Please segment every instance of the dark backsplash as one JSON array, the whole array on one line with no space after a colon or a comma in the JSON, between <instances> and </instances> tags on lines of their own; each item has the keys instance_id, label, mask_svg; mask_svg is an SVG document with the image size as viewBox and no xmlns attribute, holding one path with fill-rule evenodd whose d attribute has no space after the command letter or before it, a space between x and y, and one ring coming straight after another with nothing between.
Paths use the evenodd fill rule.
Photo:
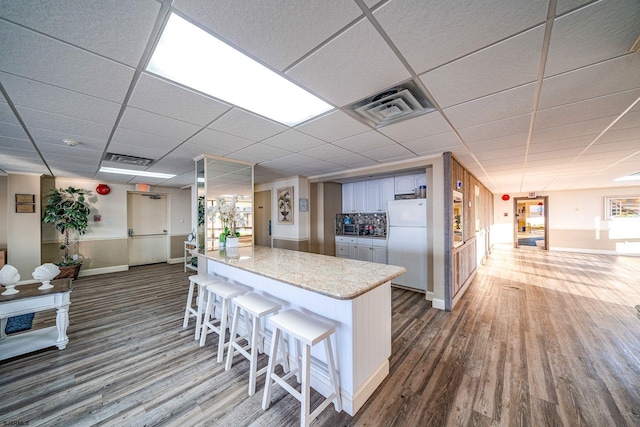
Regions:
<instances>
[{"instance_id":1,"label":"dark backsplash","mask_svg":"<svg viewBox=\"0 0 640 427\"><path fill-rule=\"evenodd\" d=\"M355 213L353 214L336 214L336 235L343 235L343 231L342 226L344 223L345 218L349 218L351 224L359 225L359 236L382 237L386 237L386 213Z\"/></svg>"}]
</instances>

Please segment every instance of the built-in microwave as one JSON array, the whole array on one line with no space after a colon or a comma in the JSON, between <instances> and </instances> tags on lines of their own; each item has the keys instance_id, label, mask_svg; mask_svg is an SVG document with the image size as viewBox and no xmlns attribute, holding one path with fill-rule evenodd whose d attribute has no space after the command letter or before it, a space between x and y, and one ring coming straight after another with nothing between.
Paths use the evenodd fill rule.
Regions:
<instances>
[{"instance_id":1,"label":"built-in microwave","mask_svg":"<svg viewBox=\"0 0 640 427\"><path fill-rule=\"evenodd\" d=\"M343 224L342 227L343 235L357 235L359 229L358 224Z\"/></svg>"}]
</instances>

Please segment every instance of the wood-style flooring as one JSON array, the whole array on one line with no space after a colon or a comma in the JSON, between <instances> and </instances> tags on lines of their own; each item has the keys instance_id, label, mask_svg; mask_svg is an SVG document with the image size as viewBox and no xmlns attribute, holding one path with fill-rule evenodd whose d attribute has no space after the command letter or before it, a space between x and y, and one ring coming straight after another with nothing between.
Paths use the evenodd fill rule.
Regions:
<instances>
[{"instance_id":1,"label":"wood-style flooring","mask_svg":"<svg viewBox=\"0 0 640 427\"><path fill-rule=\"evenodd\" d=\"M634 306L640 303L640 258L495 248L453 313L435 310L416 293L393 289L392 351L389 376L355 417L336 413L330 404L313 425L340 426L416 426L475 425L498 426L640 426L640 323ZM188 282L180 264L137 267L125 272L82 278L74 282L70 312L69 345L63 352L53 348L0 362L0 425L59 426L291 426L299 424L299 402L275 386L271 407L266 411L260 409L264 379L259 377L256 396L247 397L248 361L238 356L230 372L215 362L216 340L210 338L202 349L193 338L193 320L185 331L181 328ZM48 325L55 321L51 315L36 315L36 325Z\"/></svg>"}]
</instances>

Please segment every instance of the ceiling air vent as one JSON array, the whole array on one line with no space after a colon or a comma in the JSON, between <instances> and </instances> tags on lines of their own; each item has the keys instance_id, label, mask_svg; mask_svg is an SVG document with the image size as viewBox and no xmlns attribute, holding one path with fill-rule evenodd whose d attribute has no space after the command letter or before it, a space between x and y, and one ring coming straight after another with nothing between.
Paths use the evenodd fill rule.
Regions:
<instances>
[{"instance_id":1,"label":"ceiling air vent","mask_svg":"<svg viewBox=\"0 0 640 427\"><path fill-rule=\"evenodd\" d=\"M107 153L104 159L106 161L114 162L120 164L132 165L139 166L149 166L154 161L151 159L113 153Z\"/></svg>"},{"instance_id":2,"label":"ceiling air vent","mask_svg":"<svg viewBox=\"0 0 640 427\"><path fill-rule=\"evenodd\" d=\"M436 110L423 93L412 81L410 81L389 89L360 101L350 106L351 110L358 116L377 128L418 116Z\"/></svg>"}]
</instances>

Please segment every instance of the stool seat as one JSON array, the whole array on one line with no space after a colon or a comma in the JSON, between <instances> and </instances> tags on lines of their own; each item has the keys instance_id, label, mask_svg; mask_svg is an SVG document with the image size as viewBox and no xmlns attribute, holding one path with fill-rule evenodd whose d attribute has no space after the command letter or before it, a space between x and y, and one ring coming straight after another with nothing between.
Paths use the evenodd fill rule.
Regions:
<instances>
[{"instance_id":1,"label":"stool seat","mask_svg":"<svg viewBox=\"0 0 640 427\"><path fill-rule=\"evenodd\" d=\"M262 408L266 410L270 405L272 384L277 383L301 402L301 412L300 425L306 427L333 401L336 411L342 411L342 406L339 381L333 357L331 342L331 335L336 332L334 326L316 319L294 310L288 310L268 318L274 328L266 381L262 404ZM331 393L318 406L313 412L310 411L311 403L310 395L311 365L311 346L324 341L328 377L331 384ZM277 345L282 333L288 333L290 338L289 345L293 343L295 351L296 368L282 377L275 373L275 363L278 353ZM301 386L301 391L297 390L286 381L295 375ZM302 343L302 355L300 355L300 347Z\"/></svg>"},{"instance_id":2,"label":"stool seat","mask_svg":"<svg viewBox=\"0 0 640 427\"><path fill-rule=\"evenodd\" d=\"M313 346L330 335L335 332L335 328L331 325L309 317L295 310L289 310L272 317L269 321L284 331L293 335L306 344Z\"/></svg>"},{"instance_id":3,"label":"stool seat","mask_svg":"<svg viewBox=\"0 0 640 427\"><path fill-rule=\"evenodd\" d=\"M251 396L255 394L256 382L256 377L266 372L267 366L260 370L257 369L258 353L263 352L263 344L265 336L265 332L261 320L267 316L276 313L282 308L281 304L273 301L259 294L251 292L237 297L232 300L235 307L230 335L229 348L227 355L227 359L225 370L230 370L232 365L235 350L250 361L250 373L248 394ZM239 319L242 313L244 313L244 322L248 335L242 336L237 332ZM283 366L286 372L289 370L287 358L283 358ZM280 343L282 352L284 355L284 340L281 338ZM247 345L243 346L238 342L243 339L246 339Z\"/></svg>"},{"instance_id":4,"label":"stool seat","mask_svg":"<svg viewBox=\"0 0 640 427\"><path fill-rule=\"evenodd\" d=\"M190 283L183 322L183 329L187 328L189 319L192 317L196 317L195 338L196 340L200 338L201 326L202 319L204 312L205 292L204 288L209 284L225 280L223 277L206 274L197 274L189 276ZM195 304L193 306L193 297L195 285L199 286Z\"/></svg>"},{"instance_id":5,"label":"stool seat","mask_svg":"<svg viewBox=\"0 0 640 427\"><path fill-rule=\"evenodd\" d=\"M217 358L217 362L222 362L223 358L225 343L225 338L229 314L231 299L247 292L245 288L227 281L209 283L206 287L207 297L205 305L205 312L199 344L201 347L205 345L206 337L210 332L216 332L219 336ZM216 315L216 309L219 302L220 308L220 317ZM218 325L213 324L217 321Z\"/></svg>"}]
</instances>

